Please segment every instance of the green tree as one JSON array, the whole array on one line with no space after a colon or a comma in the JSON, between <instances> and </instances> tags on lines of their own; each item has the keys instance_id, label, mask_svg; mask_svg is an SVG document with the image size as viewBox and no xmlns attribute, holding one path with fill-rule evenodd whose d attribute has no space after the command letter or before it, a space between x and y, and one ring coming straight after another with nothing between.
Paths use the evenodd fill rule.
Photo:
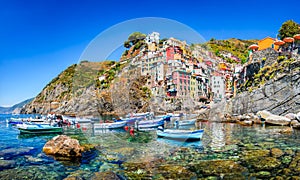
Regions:
<instances>
[{"instance_id":1,"label":"green tree","mask_svg":"<svg viewBox=\"0 0 300 180\"><path fill-rule=\"evenodd\" d=\"M130 41L125 41L124 44L125 49L126 48L130 48L131 46Z\"/></svg>"},{"instance_id":2,"label":"green tree","mask_svg":"<svg viewBox=\"0 0 300 180\"><path fill-rule=\"evenodd\" d=\"M285 22L284 22L280 28L279 30L279 34L278 35L280 39L284 39L286 37L292 37L296 34L300 34L300 31L299 24L293 21L293 20L289 20Z\"/></svg>"},{"instance_id":3,"label":"green tree","mask_svg":"<svg viewBox=\"0 0 300 180\"><path fill-rule=\"evenodd\" d=\"M130 41L132 45L134 45L140 41L145 39L146 35L140 32L133 32L133 33L129 35L128 39L129 43Z\"/></svg>"}]
</instances>

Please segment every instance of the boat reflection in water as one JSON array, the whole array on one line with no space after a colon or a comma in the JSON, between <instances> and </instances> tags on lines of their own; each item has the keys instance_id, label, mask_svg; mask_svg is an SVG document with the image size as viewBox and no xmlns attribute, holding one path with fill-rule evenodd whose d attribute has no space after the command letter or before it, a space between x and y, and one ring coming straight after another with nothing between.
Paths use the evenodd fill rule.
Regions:
<instances>
[{"instance_id":1,"label":"boat reflection in water","mask_svg":"<svg viewBox=\"0 0 300 180\"><path fill-rule=\"evenodd\" d=\"M205 149L204 148L202 142L203 141L191 141L193 142L187 141L180 141L164 138L157 138L157 142L166 144L170 146L172 146L176 148L181 147L190 147L195 148L201 150Z\"/></svg>"}]
</instances>

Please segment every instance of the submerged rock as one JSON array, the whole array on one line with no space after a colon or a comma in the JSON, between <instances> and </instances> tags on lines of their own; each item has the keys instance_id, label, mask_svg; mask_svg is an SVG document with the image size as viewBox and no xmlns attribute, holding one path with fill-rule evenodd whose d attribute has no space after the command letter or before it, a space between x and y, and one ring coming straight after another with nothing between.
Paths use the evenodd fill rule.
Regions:
<instances>
[{"instance_id":1,"label":"submerged rock","mask_svg":"<svg viewBox=\"0 0 300 180\"><path fill-rule=\"evenodd\" d=\"M271 155L276 158L281 157L284 153L281 149L277 148L272 148L271 151Z\"/></svg>"},{"instance_id":2,"label":"submerged rock","mask_svg":"<svg viewBox=\"0 0 300 180\"><path fill-rule=\"evenodd\" d=\"M62 179L65 175L63 171L61 174L60 174L54 171L51 167L39 166L26 166L24 167L20 167L13 169L9 169L1 171L0 172L0 179L2 180L21 179Z\"/></svg>"},{"instance_id":3,"label":"submerged rock","mask_svg":"<svg viewBox=\"0 0 300 180\"><path fill-rule=\"evenodd\" d=\"M262 159L259 158L253 159L250 161L248 161L249 164L253 166L256 170L271 170L280 166L281 164L281 162L277 159L273 157L266 157Z\"/></svg>"},{"instance_id":4,"label":"submerged rock","mask_svg":"<svg viewBox=\"0 0 300 180\"><path fill-rule=\"evenodd\" d=\"M293 172L290 172L294 175L300 175L300 152L298 152L295 156L291 163L290 164L289 169Z\"/></svg>"},{"instance_id":5,"label":"submerged rock","mask_svg":"<svg viewBox=\"0 0 300 180\"><path fill-rule=\"evenodd\" d=\"M293 131L293 129L289 127L279 130L279 133L284 134L291 134Z\"/></svg>"},{"instance_id":6,"label":"submerged rock","mask_svg":"<svg viewBox=\"0 0 300 180\"><path fill-rule=\"evenodd\" d=\"M84 147L80 146L80 145L78 141L79 140L73 139L65 135L61 135L54 137L54 138L46 143L43 148L43 152L48 155L51 155L57 158L64 158L64 160L66 160L76 158L80 158L84 149Z\"/></svg>"},{"instance_id":7,"label":"submerged rock","mask_svg":"<svg viewBox=\"0 0 300 180\"><path fill-rule=\"evenodd\" d=\"M271 151L269 150L253 150L249 151L243 152L243 160L248 166L253 168L258 171L269 170L271 170L280 166L281 164L281 162L277 159L273 157L270 157L271 153ZM273 148L274 154L274 156L278 156L282 154L283 152L280 150Z\"/></svg>"},{"instance_id":8,"label":"submerged rock","mask_svg":"<svg viewBox=\"0 0 300 180\"><path fill-rule=\"evenodd\" d=\"M0 151L0 157L5 157L3 158L9 159L13 157L24 155L30 154L30 152L35 148L31 147L17 147L19 148L14 148L4 149Z\"/></svg>"},{"instance_id":9,"label":"submerged rock","mask_svg":"<svg viewBox=\"0 0 300 180\"><path fill-rule=\"evenodd\" d=\"M96 172L94 175L91 179L92 180L117 180L121 179L113 172L110 171L106 172Z\"/></svg>"},{"instance_id":10,"label":"submerged rock","mask_svg":"<svg viewBox=\"0 0 300 180\"><path fill-rule=\"evenodd\" d=\"M11 168L13 168L16 162L17 161L11 160L0 160L0 170Z\"/></svg>"},{"instance_id":11,"label":"submerged rock","mask_svg":"<svg viewBox=\"0 0 300 180\"><path fill-rule=\"evenodd\" d=\"M247 161L251 159L258 158L266 157L270 155L270 151L268 150L250 150L248 151L244 151L243 154L243 160Z\"/></svg>"},{"instance_id":12,"label":"submerged rock","mask_svg":"<svg viewBox=\"0 0 300 180\"><path fill-rule=\"evenodd\" d=\"M193 172L197 172L195 173L199 176L197 177L206 176L219 176L217 177L226 176L231 176L240 175L243 173L244 173L248 172L247 168L246 168L235 162L231 160L210 160L206 161L200 161L196 164L194 164L190 165L189 169Z\"/></svg>"},{"instance_id":13,"label":"submerged rock","mask_svg":"<svg viewBox=\"0 0 300 180\"><path fill-rule=\"evenodd\" d=\"M162 165L157 168L156 174L159 175L165 179L195 179L197 177L195 173L192 172L186 168L178 165Z\"/></svg>"}]
</instances>

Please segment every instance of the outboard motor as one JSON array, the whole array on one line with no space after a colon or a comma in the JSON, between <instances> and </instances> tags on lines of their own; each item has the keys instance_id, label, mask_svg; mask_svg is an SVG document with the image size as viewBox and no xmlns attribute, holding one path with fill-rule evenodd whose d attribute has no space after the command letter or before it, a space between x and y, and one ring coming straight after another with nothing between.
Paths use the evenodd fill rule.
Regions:
<instances>
[{"instance_id":1,"label":"outboard motor","mask_svg":"<svg viewBox=\"0 0 300 180\"><path fill-rule=\"evenodd\" d=\"M163 131L164 131L164 129L161 125L160 127L159 125L158 130Z\"/></svg>"}]
</instances>

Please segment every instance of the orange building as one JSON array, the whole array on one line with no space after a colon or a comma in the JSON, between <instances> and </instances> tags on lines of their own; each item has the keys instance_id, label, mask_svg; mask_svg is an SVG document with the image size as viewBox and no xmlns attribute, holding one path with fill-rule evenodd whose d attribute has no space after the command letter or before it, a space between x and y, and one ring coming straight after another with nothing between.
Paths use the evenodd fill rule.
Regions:
<instances>
[{"instance_id":1,"label":"orange building","mask_svg":"<svg viewBox=\"0 0 300 180\"><path fill-rule=\"evenodd\" d=\"M270 37L267 37L263 39L258 41L258 46L259 46L258 50L263 50L269 48L275 48L273 49L278 50L279 47L276 45L274 45L274 43L275 39Z\"/></svg>"}]
</instances>

